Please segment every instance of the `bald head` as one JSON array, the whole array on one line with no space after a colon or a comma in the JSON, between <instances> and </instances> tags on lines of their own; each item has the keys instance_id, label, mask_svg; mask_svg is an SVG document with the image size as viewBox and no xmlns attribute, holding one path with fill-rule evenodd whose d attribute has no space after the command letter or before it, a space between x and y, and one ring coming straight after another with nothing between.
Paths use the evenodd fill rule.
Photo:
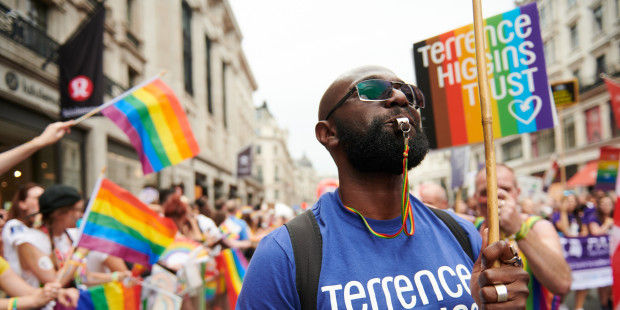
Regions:
<instances>
[{"instance_id":1,"label":"bald head","mask_svg":"<svg viewBox=\"0 0 620 310\"><path fill-rule=\"evenodd\" d=\"M520 190L517 184L517 180L513 169L503 164L497 164L496 171L496 181L498 192L498 199L504 199L501 192L504 191L514 199L514 201L518 201ZM477 173L475 181L475 189L474 196L477 200L482 214L487 214L487 188L486 169L482 168Z\"/></svg>"},{"instance_id":2,"label":"bald head","mask_svg":"<svg viewBox=\"0 0 620 310\"><path fill-rule=\"evenodd\" d=\"M420 186L420 198L423 203L427 204L440 209L444 209L444 210L449 208L447 196L445 189L441 186L437 184L431 183L427 183Z\"/></svg>"},{"instance_id":3,"label":"bald head","mask_svg":"<svg viewBox=\"0 0 620 310\"><path fill-rule=\"evenodd\" d=\"M379 75L386 76L391 76L393 81L398 79L392 71L386 68L379 66L363 66L348 71L338 77L327 89L321 99L318 114L318 120L324 120L329 112L337 103L354 85L363 80L368 79L375 78Z\"/></svg>"}]
</instances>

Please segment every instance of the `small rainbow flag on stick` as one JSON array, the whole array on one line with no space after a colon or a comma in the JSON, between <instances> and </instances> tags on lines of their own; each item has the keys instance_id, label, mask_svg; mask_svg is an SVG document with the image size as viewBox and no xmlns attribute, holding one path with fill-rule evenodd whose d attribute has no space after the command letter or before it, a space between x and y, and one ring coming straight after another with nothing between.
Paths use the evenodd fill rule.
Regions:
<instances>
[{"instance_id":1,"label":"small rainbow flag on stick","mask_svg":"<svg viewBox=\"0 0 620 310\"><path fill-rule=\"evenodd\" d=\"M76 124L100 111L104 115L118 125L125 133L136 150L142 163L144 174L159 171L168 166L175 165L186 159L196 156L200 151L184 111L173 91L157 75L134 87L115 98L105 103L89 113L76 120Z\"/></svg>"},{"instance_id":2,"label":"small rainbow flag on stick","mask_svg":"<svg viewBox=\"0 0 620 310\"><path fill-rule=\"evenodd\" d=\"M248 263L242 253L237 249L228 248L222 251L220 255L216 257L216 261L221 274L225 276L226 287L228 300L230 305L235 305L239 294L241 290L242 283L247 269Z\"/></svg>"},{"instance_id":3,"label":"small rainbow flag on stick","mask_svg":"<svg viewBox=\"0 0 620 310\"><path fill-rule=\"evenodd\" d=\"M597 190L602 190L607 191L616 189L616 183L618 176L618 172L620 164L619 162L620 158L620 148L617 148L608 146L600 147L600 157L598 163L598 168L596 181L595 188Z\"/></svg>"},{"instance_id":4,"label":"small rainbow flag on stick","mask_svg":"<svg viewBox=\"0 0 620 310\"><path fill-rule=\"evenodd\" d=\"M167 267L171 267L171 265L179 264L183 264L192 258L192 254L195 254L194 258L201 258L209 256L206 250L200 243L188 238L182 237L177 236L174 240L165 250L162 254L159 260L165 263ZM191 252L198 251L195 253Z\"/></svg>"},{"instance_id":5,"label":"small rainbow flag on stick","mask_svg":"<svg viewBox=\"0 0 620 310\"><path fill-rule=\"evenodd\" d=\"M141 286L137 285L131 287L125 286L119 282L109 282L104 284L91 287L86 290L80 290L80 294L77 309L84 310L104 310L113 309L136 310L140 309L141 290Z\"/></svg>"},{"instance_id":6,"label":"small rainbow flag on stick","mask_svg":"<svg viewBox=\"0 0 620 310\"><path fill-rule=\"evenodd\" d=\"M127 261L145 265L151 265L157 262L160 256L173 241L177 230L173 221L157 214L129 192L110 181L100 177L95 188L80 227L81 237L77 239L74 245L106 253L120 257Z\"/></svg>"}]
</instances>

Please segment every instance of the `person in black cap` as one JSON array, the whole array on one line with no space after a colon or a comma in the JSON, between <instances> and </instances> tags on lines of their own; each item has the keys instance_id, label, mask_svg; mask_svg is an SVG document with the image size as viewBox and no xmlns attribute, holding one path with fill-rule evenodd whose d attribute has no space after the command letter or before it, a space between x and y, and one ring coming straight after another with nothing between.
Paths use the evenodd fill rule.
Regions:
<instances>
[{"instance_id":1,"label":"person in black cap","mask_svg":"<svg viewBox=\"0 0 620 310\"><path fill-rule=\"evenodd\" d=\"M76 225L77 221L81 218L84 212L84 202L81 196L75 188L63 185L55 185L46 189L44 193L39 197L39 206L43 219L43 224L40 230L33 230L28 237L27 242L19 246L18 251L24 270L24 275L29 276L42 283L54 282L60 277L61 284L66 285L72 280L77 265L72 264L63 270L63 264L76 257L69 257L72 253L72 243L78 236ZM130 276L129 272L121 259L100 252L90 251L87 257L87 268L89 272L85 280L86 284L94 284L106 282ZM78 247L76 254L79 260L87 254L88 250ZM113 271L121 271L114 273L104 273L103 264Z\"/></svg>"}]
</instances>

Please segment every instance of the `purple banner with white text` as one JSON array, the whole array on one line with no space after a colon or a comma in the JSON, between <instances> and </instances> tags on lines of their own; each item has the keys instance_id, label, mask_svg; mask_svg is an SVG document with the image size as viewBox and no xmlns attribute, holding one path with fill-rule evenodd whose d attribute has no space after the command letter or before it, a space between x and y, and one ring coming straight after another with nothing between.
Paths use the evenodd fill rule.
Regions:
<instances>
[{"instance_id":1,"label":"purple banner with white text","mask_svg":"<svg viewBox=\"0 0 620 310\"><path fill-rule=\"evenodd\" d=\"M560 239L563 249L565 258L572 271L572 281L571 290L577 290L586 289L609 286L612 284L612 273L610 263L610 251L609 236L590 236L586 237L561 237Z\"/></svg>"}]
</instances>

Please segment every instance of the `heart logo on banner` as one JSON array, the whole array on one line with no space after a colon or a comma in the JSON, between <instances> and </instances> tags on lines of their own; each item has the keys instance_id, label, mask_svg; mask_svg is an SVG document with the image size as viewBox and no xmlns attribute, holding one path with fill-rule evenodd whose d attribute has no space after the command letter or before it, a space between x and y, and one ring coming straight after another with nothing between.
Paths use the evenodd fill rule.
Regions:
<instances>
[{"instance_id":1,"label":"heart logo on banner","mask_svg":"<svg viewBox=\"0 0 620 310\"><path fill-rule=\"evenodd\" d=\"M538 96L535 95L530 97L524 101L520 100L514 100L509 103L508 108L509 112L515 119L522 123L526 125L530 124L538 115L542 107L542 99ZM522 114L530 115L525 119L521 118L515 111L515 109L519 109Z\"/></svg>"}]
</instances>

